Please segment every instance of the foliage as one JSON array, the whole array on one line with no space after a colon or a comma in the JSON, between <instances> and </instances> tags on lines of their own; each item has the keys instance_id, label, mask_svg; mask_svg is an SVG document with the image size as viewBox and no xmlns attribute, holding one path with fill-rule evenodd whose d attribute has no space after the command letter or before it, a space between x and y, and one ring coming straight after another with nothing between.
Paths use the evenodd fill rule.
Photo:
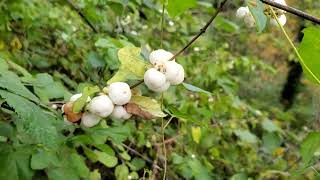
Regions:
<instances>
[{"instance_id":1,"label":"foliage","mask_svg":"<svg viewBox=\"0 0 320 180\"><path fill-rule=\"evenodd\" d=\"M64 121L61 105L77 92L84 95L74 103L74 112L83 111L88 96L93 96L109 83L117 81L125 81L132 85L142 78L145 71L148 67L148 54L154 49L162 48L174 52L180 50L199 30L216 10L211 1L181 0L157 1L153 0L73 1L63 1L21 0L13 1L5 0L0 3L0 162L0 179L117 179L162 178L165 167L169 179L314 179L316 175L310 167L318 169L319 132L315 132L314 114L319 112L319 107L312 107L319 102L311 98L317 97L317 88L304 79L293 108L288 111L284 111L277 99L286 74L283 70L287 59L292 58L287 53L284 38L278 37L277 30L266 25L267 18L263 13L263 4L250 9L256 21L258 34L245 28L243 23L235 20L236 7L240 6L239 2L229 2L222 13L215 20L213 26L176 60L184 66L186 73L185 83L170 88L163 96L151 92L143 85L133 89L134 95L130 103L136 104L142 112L147 112L156 118L149 120L137 117L124 121L112 118L106 118L93 128L84 128L77 124L69 124ZM319 78L319 28L309 27L304 30L305 36L299 48L299 52L312 72ZM309 0L305 6L312 12L318 13L316 1ZM99 32L94 33L79 13L80 11ZM163 37L161 33L161 10L165 3ZM293 22L287 29L298 29ZM79 11L75 10L71 5L77 7ZM269 55L263 57L260 53Z\"/></svg>"}]
</instances>

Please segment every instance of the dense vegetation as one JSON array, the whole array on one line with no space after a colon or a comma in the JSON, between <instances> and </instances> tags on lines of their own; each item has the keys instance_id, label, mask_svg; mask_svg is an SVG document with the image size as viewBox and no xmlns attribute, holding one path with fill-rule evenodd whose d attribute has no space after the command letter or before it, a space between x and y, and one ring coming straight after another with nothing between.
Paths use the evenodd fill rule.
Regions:
<instances>
[{"instance_id":1,"label":"dense vegetation","mask_svg":"<svg viewBox=\"0 0 320 180\"><path fill-rule=\"evenodd\" d=\"M1 0L0 6L0 179L55 179L59 180L86 179L196 179L200 180L211 179L319 179L320 132L316 132L320 126L320 69L320 28L311 22L286 12L287 21L283 30L276 25L271 25L270 18L263 13L266 6L258 0L246 1L228 1L220 11L220 1L200 0L95 0ZM71 123L66 120L61 108L73 94L82 93L82 97L74 102L73 110L80 113L85 111L87 96L96 97L109 83L118 81L127 82L130 86L137 85L132 91L133 116L128 120L106 117L95 127L87 128L79 123ZM183 66L185 73L184 83L171 87L163 93L152 92L145 84L137 84L143 77L144 72L150 67L149 53L157 49L164 49L173 53L183 48L209 20L215 12L219 13L205 33L175 59ZM320 17L320 4L318 0L288 0L288 4L316 16ZM255 25L251 27L241 19L236 18L236 10L248 3ZM284 28L298 48L296 53L283 33Z\"/></svg>"}]
</instances>

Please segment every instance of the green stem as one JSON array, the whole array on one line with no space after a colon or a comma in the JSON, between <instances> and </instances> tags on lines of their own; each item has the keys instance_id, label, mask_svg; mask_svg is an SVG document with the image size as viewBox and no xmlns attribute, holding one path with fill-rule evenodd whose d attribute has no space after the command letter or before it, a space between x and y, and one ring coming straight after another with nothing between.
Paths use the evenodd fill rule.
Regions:
<instances>
[{"instance_id":1,"label":"green stem","mask_svg":"<svg viewBox=\"0 0 320 180\"><path fill-rule=\"evenodd\" d=\"M161 25L161 40L160 38L161 42L160 40L161 46L162 49L163 47L163 41L164 27L164 17L165 5L165 1L163 4L162 10Z\"/></svg>"},{"instance_id":2,"label":"green stem","mask_svg":"<svg viewBox=\"0 0 320 180\"><path fill-rule=\"evenodd\" d=\"M317 82L318 83L320 84L320 81L313 73L305 63L303 59L297 49L292 41L286 32L284 28L280 23L277 16L276 15L274 11L270 5L267 7L271 10L273 17L276 21L281 30L285 36L289 43L293 49L295 53L299 59L300 64L301 63L305 70L307 70L311 75Z\"/></svg>"}]
</instances>

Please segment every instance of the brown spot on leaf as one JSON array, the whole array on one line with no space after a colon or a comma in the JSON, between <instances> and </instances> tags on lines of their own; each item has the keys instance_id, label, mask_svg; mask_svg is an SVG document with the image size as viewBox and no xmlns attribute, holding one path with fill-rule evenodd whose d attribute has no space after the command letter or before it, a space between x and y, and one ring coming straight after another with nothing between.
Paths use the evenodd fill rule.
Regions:
<instances>
[{"instance_id":1,"label":"brown spot on leaf","mask_svg":"<svg viewBox=\"0 0 320 180\"><path fill-rule=\"evenodd\" d=\"M137 104L133 103L129 103L124 106L127 112L134 115L138 116L144 119L153 119L156 117L154 116L148 112L141 109Z\"/></svg>"}]
</instances>

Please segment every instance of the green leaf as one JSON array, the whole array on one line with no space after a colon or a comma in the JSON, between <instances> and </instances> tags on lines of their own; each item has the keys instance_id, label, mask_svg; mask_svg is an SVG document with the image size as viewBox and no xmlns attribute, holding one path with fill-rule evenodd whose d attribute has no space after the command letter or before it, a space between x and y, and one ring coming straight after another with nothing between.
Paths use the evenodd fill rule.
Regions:
<instances>
[{"instance_id":1,"label":"green leaf","mask_svg":"<svg viewBox=\"0 0 320 180\"><path fill-rule=\"evenodd\" d=\"M12 126L8 123L1 121L0 122L0 136L2 136L9 137L9 138L13 136L14 134L14 130Z\"/></svg>"},{"instance_id":2,"label":"green leaf","mask_svg":"<svg viewBox=\"0 0 320 180\"><path fill-rule=\"evenodd\" d=\"M74 172L72 168L61 167L59 168L49 168L47 171L48 179L55 180L78 180L80 179L76 173Z\"/></svg>"},{"instance_id":3,"label":"green leaf","mask_svg":"<svg viewBox=\"0 0 320 180\"><path fill-rule=\"evenodd\" d=\"M262 138L263 143L263 147L268 151L266 152L272 153L275 149L281 145L281 140L279 136L277 134L273 133L266 133L268 134L264 134Z\"/></svg>"},{"instance_id":4,"label":"green leaf","mask_svg":"<svg viewBox=\"0 0 320 180\"><path fill-rule=\"evenodd\" d=\"M124 164L120 164L122 165L118 165L115 169L115 175L117 180L126 180L128 179L129 171L128 167Z\"/></svg>"},{"instance_id":5,"label":"green leaf","mask_svg":"<svg viewBox=\"0 0 320 180\"><path fill-rule=\"evenodd\" d=\"M119 82L119 81L123 82L129 80L143 79L144 74L146 70L147 64L142 60L140 55L141 51L141 49L136 47L126 46L128 47L121 48L118 52L118 57L121 64L119 69L118 72L106 83L110 84L114 82Z\"/></svg>"},{"instance_id":6,"label":"green leaf","mask_svg":"<svg viewBox=\"0 0 320 180\"><path fill-rule=\"evenodd\" d=\"M303 60L304 60L305 66L304 66L302 62L302 66L307 77L309 79L313 82L320 84L320 60L319 62L320 56L320 28L318 27L310 27L303 30L304 34L303 40L302 41L299 47L299 52ZM313 73L311 74L307 69L306 71L306 67Z\"/></svg>"},{"instance_id":7,"label":"green leaf","mask_svg":"<svg viewBox=\"0 0 320 180\"><path fill-rule=\"evenodd\" d=\"M0 87L5 89L13 93L24 97L30 100L35 102L39 102L39 99L24 86L19 79L19 77L15 74L9 71L2 73L0 71Z\"/></svg>"},{"instance_id":8,"label":"green leaf","mask_svg":"<svg viewBox=\"0 0 320 180\"><path fill-rule=\"evenodd\" d=\"M95 143L98 144L102 144L110 137L116 143L120 143L127 139L130 135L131 131L129 126L127 125L121 125L123 126L116 127L102 128L98 127L86 129L87 132L91 135L93 140L95 140Z\"/></svg>"},{"instance_id":9,"label":"green leaf","mask_svg":"<svg viewBox=\"0 0 320 180\"><path fill-rule=\"evenodd\" d=\"M232 33L237 33L239 30L239 26L231 21L228 20L222 17L218 16L218 18L217 16L214 22L215 26L215 28L216 28L220 30L227 31L225 32Z\"/></svg>"},{"instance_id":10,"label":"green leaf","mask_svg":"<svg viewBox=\"0 0 320 180\"><path fill-rule=\"evenodd\" d=\"M100 38L95 42L95 46L97 47L104 48L114 48L117 46L113 46L115 45L108 39L104 38Z\"/></svg>"},{"instance_id":11,"label":"green leaf","mask_svg":"<svg viewBox=\"0 0 320 180\"><path fill-rule=\"evenodd\" d=\"M144 167L145 165L145 161L143 159L135 157L130 163L130 167L132 170L133 171L138 171Z\"/></svg>"},{"instance_id":12,"label":"green leaf","mask_svg":"<svg viewBox=\"0 0 320 180\"><path fill-rule=\"evenodd\" d=\"M40 73L42 74L37 74L36 77L35 81L33 82L34 88L35 93L39 96L42 101L47 102L51 99L56 99L63 98L65 94L65 91L64 86L58 83L53 80L52 76L46 73Z\"/></svg>"},{"instance_id":13,"label":"green leaf","mask_svg":"<svg viewBox=\"0 0 320 180\"><path fill-rule=\"evenodd\" d=\"M195 92L205 93L206 94L210 95L213 94L208 91L202 89L193 85L185 83L182 83L185 88L190 91Z\"/></svg>"},{"instance_id":14,"label":"green leaf","mask_svg":"<svg viewBox=\"0 0 320 180\"><path fill-rule=\"evenodd\" d=\"M39 170L44 169L51 166L59 166L59 160L57 156L54 152L50 151L41 151L37 153L32 155L31 162L31 168L35 170Z\"/></svg>"},{"instance_id":15,"label":"green leaf","mask_svg":"<svg viewBox=\"0 0 320 180\"><path fill-rule=\"evenodd\" d=\"M177 16L181 14L190 8L196 7L197 5L197 1L195 0L169 0L168 3L167 9L169 14L173 17Z\"/></svg>"},{"instance_id":16,"label":"green leaf","mask_svg":"<svg viewBox=\"0 0 320 180\"><path fill-rule=\"evenodd\" d=\"M98 161L105 165L105 166L110 168L116 166L118 162L118 159L114 156L112 156L104 152L98 151L99 150L95 150L93 151L96 156Z\"/></svg>"},{"instance_id":17,"label":"green leaf","mask_svg":"<svg viewBox=\"0 0 320 180\"><path fill-rule=\"evenodd\" d=\"M85 106L87 102L87 98L92 95L100 91L99 87L97 86L93 86L95 87L86 87L83 89L82 96L75 101L73 105L73 112L77 113L82 111Z\"/></svg>"},{"instance_id":18,"label":"green leaf","mask_svg":"<svg viewBox=\"0 0 320 180\"><path fill-rule=\"evenodd\" d=\"M267 17L264 13L264 5L260 0L256 0L256 5L257 6L253 7L249 5L249 9L251 13L255 20L256 24L257 30L259 33L262 32L265 28L266 27L268 18Z\"/></svg>"},{"instance_id":19,"label":"green leaf","mask_svg":"<svg viewBox=\"0 0 320 180\"><path fill-rule=\"evenodd\" d=\"M115 152L114 151L109 145L105 144L98 144L94 145L95 147L104 152L112 156L115 156Z\"/></svg>"},{"instance_id":20,"label":"green leaf","mask_svg":"<svg viewBox=\"0 0 320 180\"><path fill-rule=\"evenodd\" d=\"M257 141L257 137L249 131L247 130L236 130L235 133L241 140L242 141L250 143L256 143Z\"/></svg>"},{"instance_id":21,"label":"green leaf","mask_svg":"<svg viewBox=\"0 0 320 180\"><path fill-rule=\"evenodd\" d=\"M26 146L27 147L22 147L16 150L15 150L10 146L6 144L0 144L0 179L16 180L25 179L32 179L32 177L34 173L31 169L29 165L29 161L31 152L29 148Z\"/></svg>"},{"instance_id":22,"label":"green leaf","mask_svg":"<svg viewBox=\"0 0 320 180\"><path fill-rule=\"evenodd\" d=\"M279 130L278 126L271 121L272 120L265 119L264 121L263 119L262 125L263 129L269 132L273 132Z\"/></svg>"},{"instance_id":23,"label":"green leaf","mask_svg":"<svg viewBox=\"0 0 320 180\"><path fill-rule=\"evenodd\" d=\"M199 127L192 127L191 130L192 137L194 141L198 144L199 144L201 136L201 128Z\"/></svg>"},{"instance_id":24,"label":"green leaf","mask_svg":"<svg viewBox=\"0 0 320 180\"><path fill-rule=\"evenodd\" d=\"M9 67L7 63L4 59L0 58L0 72L3 72L8 71Z\"/></svg>"},{"instance_id":25,"label":"green leaf","mask_svg":"<svg viewBox=\"0 0 320 180\"><path fill-rule=\"evenodd\" d=\"M132 96L130 103L133 103L139 106L142 110L147 112L151 114L156 117L164 117L167 115L163 113L161 109L161 106L156 100L149 97L141 96Z\"/></svg>"},{"instance_id":26,"label":"green leaf","mask_svg":"<svg viewBox=\"0 0 320 180\"><path fill-rule=\"evenodd\" d=\"M315 153L320 151L320 132L312 132L307 135L307 136L303 141L300 148L300 152L302 157L302 159L305 165L309 165L308 164L312 159L313 158Z\"/></svg>"},{"instance_id":27,"label":"green leaf","mask_svg":"<svg viewBox=\"0 0 320 180\"><path fill-rule=\"evenodd\" d=\"M184 122L188 121L195 122L197 121L188 114L189 113L179 111L177 108L172 105L169 105L165 107L168 109L166 111L167 113L174 117L179 118L179 120L183 121Z\"/></svg>"},{"instance_id":28,"label":"green leaf","mask_svg":"<svg viewBox=\"0 0 320 180\"><path fill-rule=\"evenodd\" d=\"M84 178L88 176L90 171L86 165L85 161L83 157L76 153L72 153L69 157L69 162L70 164L80 177Z\"/></svg>"},{"instance_id":29,"label":"green leaf","mask_svg":"<svg viewBox=\"0 0 320 180\"><path fill-rule=\"evenodd\" d=\"M37 144L43 144L52 147L57 147L60 140L56 127L54 125L56 119L33 103L22 97L6 91L0 89L0 96L4 98L9 105L13 108L20 118L19 120L15 121L16 125L17 125L18 133L22 133L18 137L26 143Z\"/></svg>"}]
</instances>

